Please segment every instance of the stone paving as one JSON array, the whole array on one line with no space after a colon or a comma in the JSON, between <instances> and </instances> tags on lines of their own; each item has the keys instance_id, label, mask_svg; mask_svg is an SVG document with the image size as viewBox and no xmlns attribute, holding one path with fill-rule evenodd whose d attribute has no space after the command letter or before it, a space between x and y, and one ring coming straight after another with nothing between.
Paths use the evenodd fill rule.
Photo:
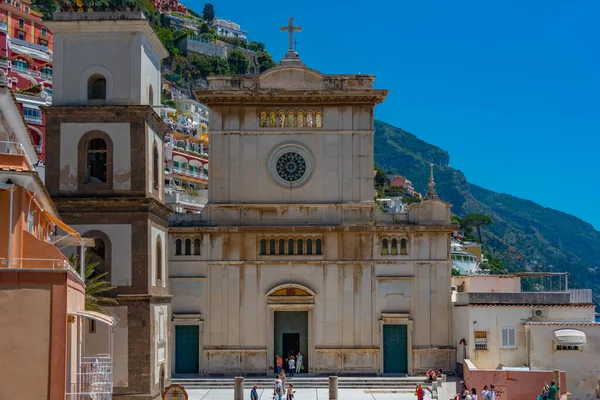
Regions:
<instances>
[{"instance_id":1,"label":"stone paving","mask_svg":"<svg viewBox=\"0 0 600 400\"><path fill-rule=\"evenodd\" d=\"M393 389L388 390L348 389L339 389L338 396L340 400L416 400L414 393L407 392L399 393L393 393ZM234 394L233 389L195 389L191 388L186 390L190 400L232 400ZM295 390L294 400L328 400L328 389L324 388L314 389L299 389ZM259 400L273 400L273 392L271 388L267 389L262 389L258 388ZM244 398L250 400L250 389L246 388ZM430 393L426 391L425 399L431 399Z\"/></svg>"}]
</instances>

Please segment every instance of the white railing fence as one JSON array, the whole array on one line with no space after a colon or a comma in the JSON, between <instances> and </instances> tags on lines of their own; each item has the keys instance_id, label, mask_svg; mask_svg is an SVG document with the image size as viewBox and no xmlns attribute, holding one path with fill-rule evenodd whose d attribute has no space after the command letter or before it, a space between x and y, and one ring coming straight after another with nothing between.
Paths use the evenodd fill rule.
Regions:
<instances>
[{"instance_id":1,"label":"white railing fence","mask_svg":"<svg viewBox=\"0 0 600 400\"><path fill-rule=\"evenodd\" d=\"M112 358L106 355L100 355L96 357L83 357L77 375L77 382L69 385L66 396L66 400L111 400L113 388L112 377Z\"/></svg>"}]
</instances>

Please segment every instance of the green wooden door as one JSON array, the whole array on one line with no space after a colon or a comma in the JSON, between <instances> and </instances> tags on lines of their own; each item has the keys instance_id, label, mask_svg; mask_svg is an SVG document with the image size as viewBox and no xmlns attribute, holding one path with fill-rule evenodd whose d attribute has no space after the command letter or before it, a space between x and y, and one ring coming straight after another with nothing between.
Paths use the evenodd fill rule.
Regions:
<instances>
[{"instance_id":1,"label":"green wooden door","mask_svg":"<svg viewBox=\"0 0 600 400\"><path fill-rule=\"evenodd\" d=\"M383 340L384 374L403 374L408 373L407 340L407 325L383 325Z\"/></svg>"},{"instance_id":2,"label":"green wooden door","mask_svg":"<svg viewBox=\"0 0 600 400\"><path fill-rule=\"evenodd\" d=\"M176 360L175 373L180 374L199 374L199 326L189 325L176 325L176 344Z\"/></svg>"}]
</instances>

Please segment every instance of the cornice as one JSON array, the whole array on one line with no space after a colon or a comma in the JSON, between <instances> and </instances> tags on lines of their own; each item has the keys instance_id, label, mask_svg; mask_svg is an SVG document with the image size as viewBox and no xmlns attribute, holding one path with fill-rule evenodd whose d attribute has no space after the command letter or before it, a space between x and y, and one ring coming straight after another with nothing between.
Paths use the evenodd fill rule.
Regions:
<instances>
[{"instance_id":1,"label":"cornice","mask_svg":"<svg viewBox=\"0 0 600 400\"><path fill-rule=\"evenodd\" d=\"M310 104L318 105L329 104L362 104L375 105L383 102L388 93L388 90L285 90L264 89L260 90L198 90L194 92L197 101L210 107L217 105L241 105L245 106L254 105L266 106L271 105L279 107L283 105Z\"/></svg>"}]
</instances>

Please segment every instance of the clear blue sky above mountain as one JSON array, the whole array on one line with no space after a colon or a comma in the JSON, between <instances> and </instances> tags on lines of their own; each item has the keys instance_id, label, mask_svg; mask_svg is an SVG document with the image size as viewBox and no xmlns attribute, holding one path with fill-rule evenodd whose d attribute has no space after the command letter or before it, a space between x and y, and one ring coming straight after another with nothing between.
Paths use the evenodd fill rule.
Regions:
<instances>
[{"instance_id":1,"label":"clear blue sky above mountain","mask_svg":"<svg viewBox=\"0 0 600 400\"><path fill-rule=\"evenodd\" d=\"M414 133L424 140L449 151L452 166L462 171L469 181L492 190L508 193L576 215L600 229L600 168L598 158L600 147L600 26L600 0L567 2L560 0L488 1L324 0L280 1L213 0L217 16L237 22L249 33L249 40L263 41L277 62L287 50L288 36L278 30L291 15L304 31L296 34L299 54L307 65L324 73L366 73L376 75L376 87L390 89L388 99L376 108L376 118ZM204 2L196 1L185 4L201 13Z\"/></svg>"}]
</instances>

